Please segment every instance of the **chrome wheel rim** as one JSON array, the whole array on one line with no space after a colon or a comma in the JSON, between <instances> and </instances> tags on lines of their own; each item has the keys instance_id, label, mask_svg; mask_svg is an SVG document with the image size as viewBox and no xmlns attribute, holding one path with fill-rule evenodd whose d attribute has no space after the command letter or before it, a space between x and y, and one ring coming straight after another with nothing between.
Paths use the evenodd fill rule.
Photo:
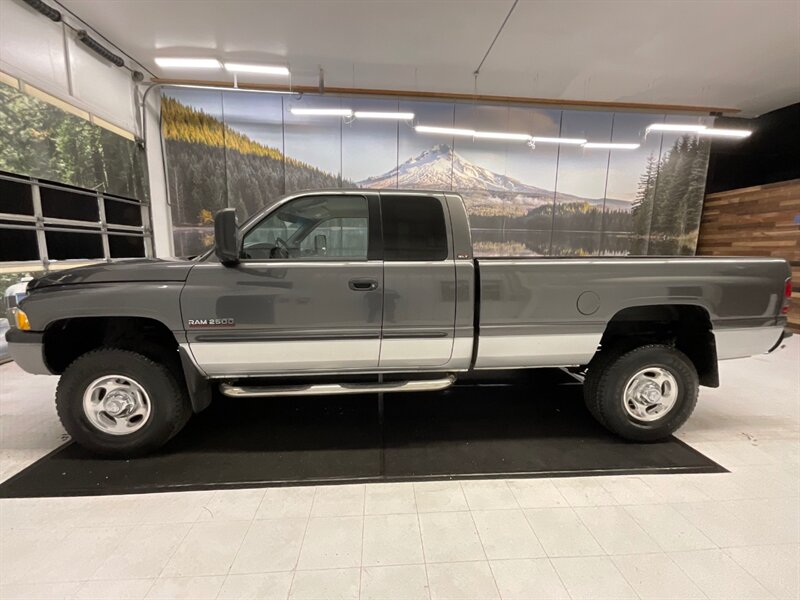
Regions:
<instances>
[{"instance_id":1,"label":"chrome wheel rim","mask_svg":"<svg viewBox=\"0 0 800 600\"><path fill-rule=\"evenodd\" d=\"M647 367L634 374L629 380L625 388L623 399L623 405L628 415L637 421L651 422L661 418L671 411L677 402L678 394L678 382L674 375L666 369L659 367Z\"/></svg>"},{"instance_id":2,"label":"chrome wheel rim","mask_svg":"<svg viewBox=\"0 0 800 600\"><path fill-rule=\"evenodd\" d=\"M148 394L139 383L127 376L111 374L101 377L93 381L86 389L83 396L83 407L85 415L92 426L105 433L113 435L127 435L139 430L147 423L151 414L151 404Z\"/></svg>"}]
</instances>

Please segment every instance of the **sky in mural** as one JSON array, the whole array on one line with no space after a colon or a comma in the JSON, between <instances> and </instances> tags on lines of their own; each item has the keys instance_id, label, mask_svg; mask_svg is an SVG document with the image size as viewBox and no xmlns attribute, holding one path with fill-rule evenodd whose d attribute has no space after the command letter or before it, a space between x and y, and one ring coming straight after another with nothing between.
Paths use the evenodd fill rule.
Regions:
<instances>
[{"instance_id":1,"label":"sky in mural","mask_svg":"<svg viewBox=\"0 0 800 600\"><path fill-rule=\"evenodd\" d=\"M333 97L283 97L267 94L213 94L200 90L180 90L179 97L185 102L221 119L234 129L261 143L331 173L341 172L343 179L357 182L388 172L400 163L453 139L454 150L468 161L535 187L553 190L555 185L555 161L559 169L558 191L585 198L611 198L633 202L639 176L649 155L660 151L661 134L646 135L647 125L676 119L663 114L557 110L433 102ZM293 107L348 108L365 111L414 112L416 124L526 133L537 136L583 138L598 142L641 143L640 149L623 151L589 150L576 146L539 145L533 150L522 142L505 142L416 133L411 124L358 119L345 124L339 118L292 115ZM679 117L679 122L705 122L695 117ZM284 147L283 124L290 133Z\"/></svg>"}]
</instances>

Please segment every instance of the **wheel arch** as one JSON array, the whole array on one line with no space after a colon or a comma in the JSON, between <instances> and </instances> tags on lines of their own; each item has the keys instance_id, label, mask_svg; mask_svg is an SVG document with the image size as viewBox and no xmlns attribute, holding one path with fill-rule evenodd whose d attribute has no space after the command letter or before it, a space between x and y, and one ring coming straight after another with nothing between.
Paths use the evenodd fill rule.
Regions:
<instances>
[{"instance_id":1,"label":"wheel arch","mask_svg":"<svg viewBox=\"0 0 800 600\"><path fill-rule=\"evenodd\" d=\"M700 304L653 304L627 307L616 312L606 325L600 341L600 348L593 361L601 354L610 350L654 343L665 343L673 346L685 354L691 361L697 371L701 385L708 387L719 387L719 379L716 346L711 316L707 308Z\"/></svg>"},{"instance_id":2,"label":"wheel arch","mask_svg":"<svg viewBox=\"0 0 800 600\"><path fill-rule=\"evenodd\" d=\"M76 359L83 354L102 347L110 347L137 352L155 361L164 363L187 388L194 412L199 412L211 403L211 386L190 360L186 360L179 344L179 337L162 321L151 317L133 316L77 316L57 318L46 326L43 337L43 356L48 369L55 374L60 374Z\"/></svg>"},{"instance_id":3,"label":"wheel arch","mask_svg":"<svg viewBox=\"0 0 800 600\"><path fill-rule=\"evenodd\" d=\"M47 365L54 374L60 374L73 361L79 356L99 347L108 346L135 351L153 358L162 359L173 350L177 351L178 341L172 331L162 322L154 318L137 316L76 316L72 317L61 317L48 323L43 333L44 355Z\"/></svg>"}]
</instances>

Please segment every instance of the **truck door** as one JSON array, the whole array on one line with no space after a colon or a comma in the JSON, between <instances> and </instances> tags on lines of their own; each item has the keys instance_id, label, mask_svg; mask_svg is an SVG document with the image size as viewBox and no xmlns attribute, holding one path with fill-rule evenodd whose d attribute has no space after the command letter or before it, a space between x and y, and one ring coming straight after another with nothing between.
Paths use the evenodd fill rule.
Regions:
<instances>
[{"instance_id":1,"label":"truck door","mask_svg":"<svg viewBox=\"0 0 800 600\"><path fill-rule=\"evenodd\" d=\"M456 306L455 295L456 279L448 212L444 199L435 194L412 194L389 193L381 195L381 209L383 236L384 282L383 330L379 364L381 368L428 368L447 364L453 351Z\"/></svg>"},{"instance_id":2,"label":"truck door","mask_svg":"<svg viewBox=\"0 0 800 600\"><path fill-rule=\"evenodd\" d=\"M181 297L181 304L190 350L197 363L211 377L306 372L335 372L376 369L379 358L383 287L383 265L379 257L380 229L378 194L321 193L290 199L243 231L241 262L234 266L225 266L215 261L201 263L192 269Z\"/></svg>"}]
</instances>

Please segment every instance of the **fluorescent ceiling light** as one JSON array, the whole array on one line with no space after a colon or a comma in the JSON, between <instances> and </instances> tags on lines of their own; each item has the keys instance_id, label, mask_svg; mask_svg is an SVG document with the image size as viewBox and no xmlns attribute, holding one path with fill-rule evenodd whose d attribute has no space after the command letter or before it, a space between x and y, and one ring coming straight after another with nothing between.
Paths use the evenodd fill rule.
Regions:
<instances>
[{"instance_id":1,"label":"fluorescent ceiling light","mask_svg":"<svg viewBox=\"0 0 800 600\"><path fill-rule=\"evenodd\" d=\"M532 137L528 134L499 132L486 132L476 131L474 137L484 139L508 140L527 141Z\"/></svg>"},{"instance_id":2,"label":"fluorescent ceiling light","mask_svg":"<svg viewBox=\"0 0 800 600\"><path fill-rule=\"evenodd\" d=\"M682 124L672 124L659 123L648 126L647 130L681 132L686 132L695 133L699 135L715 136L720 137L730 137L742 139L750 136L753 131L741 129L733 129L709 128L704 125Z\"/></svg>"},{"instance_id":3,"label":"fluorescent ceiling light","mask_svg":"<svg viewBox=\"0 0 800 600\"><path fill-rule=\"evenodd\" d=\"M582 145L587 143L587 139L575 138L569 138L547 137L537 137L535 136L530 139L534 143L552 143L559 144Z\"/></svg>"},{"instance_id":4,"label":"fluorescent ceiling light","mask_svg":"<svg viewBox=\"0 0 800 600\"><path fill-rule=\"evenodd\" d=\"M647 127L647 131L660 131L683 132L698 132L706 129L706 125L686 124L653 123Z\"/></svg>"},{"instance_id":5,"label":"fluorescent ceiling light","mask_svg":"<svg viewBox=\"0 0 800 600\"><path fill-rule=\"evenodd\" d=\"M399 120L413 120L415 115L413 112L383 112L361 111L355 111L353 115L357 118L372 119Z\"/></svg>"},{"instance_id":6,"label":"fluorescent ceiling light","mask_svg":"<svg viewBox=\"0 0 800 600\"><path fill-rule=\"evenodd\" d=\"M211 58L184 58L156 57L155 62L159 67L168 68L187 68L210 69L218 69L222 67L218 60Z\"/></svg>"},{"instance_id":7,"label":"fluorescent ceiling light","mask_svg":"<svg viewBox=\"0 0 800 600\"><path fill-rule=\"evenodd\" d=\"M598 143L588 142L584 144L584 148L605 149L627 149L631 150L639 148L641 144L635 143Z\"/></svg>"},{"instance_id":8,"label":"fluorescent ceiling light","mask_svg":"<svg viewBox=\"0 0 800 600\"><path fill-rule=\"evenodd\" d=\"M290 73L288 68L284 66L237 63L231 63L227 62L223 64L227 71L239 73L252 73L273 75L288 76Z\"/></svg>"},{"instance_id":9,"label":"fluorescent ceiling light","mask_svg":"<svg viewBox=\"0 0 800 600\"><path fill-rule=\"evenodd\" d=\"M428 133L463 136L468 136L478 139L485 139L508 140L534 142L581 145L586 143L587 139L570 138L532 137L528 134L508 132L488 132L466 129L419 125L414 128L418 133Z\"/></svg>"},{"instance_id":10,"label":"fluorescent ceiling light","mask_svg":"<svg viewBox=\"0 0 800 600\"><path fill-rule=\"evenodd\" d=\"M475 137L476 131L469 129L465 129L441 127L418 125L414 129L420 133L428 133L452 135Z\"/></svg>"},{"instance_id":11,"label":"fluorescent ceiling light","mask_svg":"<svg viewBox=\"0 0 800 600\"><path fill-rule=\"evenodd\" d=\"M290 112L295 115L322 116L327 116L350 117L353 113L351 109L345 108L301 108L293 107Z\"/></svg>"},{"instance_id":12,"label":"fluorescent ceiling light","mask_svg":"<svg viewBox=\"0 0 800 600\"><path fill-rule=\"evenodd\" d=\"M711 136L740 138L745 138L751 135L752 131L740 129L729 129L707 128L698 132L698 135Z\"/></svg>"}]
</instances>

